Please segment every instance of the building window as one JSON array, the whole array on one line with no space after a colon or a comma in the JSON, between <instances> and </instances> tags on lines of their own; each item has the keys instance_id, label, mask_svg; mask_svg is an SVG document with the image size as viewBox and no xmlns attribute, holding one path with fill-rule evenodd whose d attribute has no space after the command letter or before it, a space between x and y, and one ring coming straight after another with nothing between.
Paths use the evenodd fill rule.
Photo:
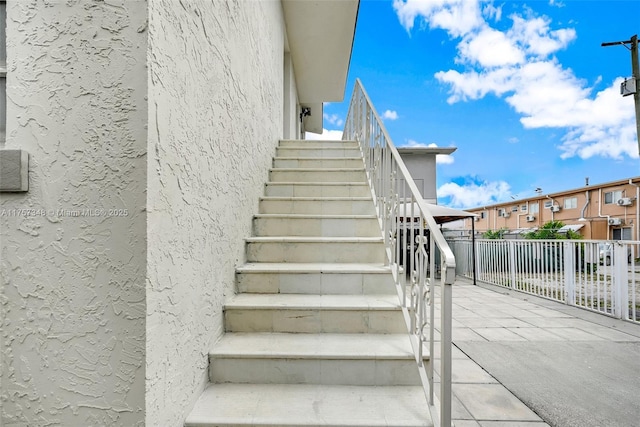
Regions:
<instances>
[{"instance_id":1,"label":"building window","mask_svg":"<svg viewBox=\"0 0 640 427\"><path fill-rule=\"evenodd\" d=\"M527 212L528 209L527 204L524 204L520 206L520 211L523 212Z\"/></svg>"},{"instance_id":2,"label":"building window","mask_svg":"<svg viewBox=\"0 0 640 427\"><path fill-rule=\"evenodd\" d=\"M504 212L505 214L505 210L504 208L500 208L499 210L498 208L498 216L503 216Z\"/></svg>"},{"instance_id":3,"label":"building window","mask_svg":"<svg viewBox=\"0 0 640 427\"><path fill-rule=\"evenodd\" d=\"M518 206L513 206L511 209L511 211L515 213L516 212L518 212Z\"/></svg>"},{"instance_id":4,"label":"building window","mask_svg":"<svg viewBox=\"0 0 640 427\"><path fill-rule=\"evenodd\" d=\"M572 197L570 198L565 198L564 201L564 209L573 209L577 208L577 197Z\"/></svg>"},{"instance_id":5,"label":"building window","mask_svg":"<svg viewBox=\"0 0 640 427\"><path fill-rule=\"evenodd\" d=\"M480 218L483 219L487 218L486 217L486 212L484 211L483 210L480 214Z\"/></svg>"},{"instance_id":6,"label":"building window","mask_svg":"<svg viewBox=\"0 0 640 427\"><path fill-rule=\"evenodd\" d=\"M605 192L605 199L604 203L607 204L616 204L618 200L622 198L624 193L620 190L616 190L618 191Z\"/></svg>"},{"instance_id":7,"label":"building window","mask_svg":"<svg viewBox=\"0 0 640 427\"><path fill-rule=\"evenodd\" d=\"M532 214L537 214L539 211L539 205L538 203L534 203L529 205L529 213Z\"/></svg>"},{"instance_id":8,"label":"building window","mask_svg":"<svg viewBox=\"0 0 640 427\"><path fill-rule=\"evenodd\" d=\"M613 234L613 240L632 240L632 228L628 227L624 227L626 228L615 228L612 230Z\"/></svg>"},{"instance_id":9,"label":"building window","mask_svg":"<svg viewBox=\"0 0 640 427\"><path fill-rule=\"evenodd\" d=\"M549 200L544 202L544 208L551 208L552 204L553 206L553 201Z\"/></svg>"}]
</instances>

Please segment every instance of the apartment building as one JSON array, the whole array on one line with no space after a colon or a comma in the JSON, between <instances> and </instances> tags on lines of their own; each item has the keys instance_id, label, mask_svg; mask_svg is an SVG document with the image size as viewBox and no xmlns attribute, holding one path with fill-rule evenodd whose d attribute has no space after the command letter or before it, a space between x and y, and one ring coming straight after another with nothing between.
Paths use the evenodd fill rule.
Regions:
<instances>
[{"instance_id":1,"label":"apartment building","mask_svg":"<svg viewBox=\"0 0 640 427\"><path fill-rule=\"evenodd\" d=\"M640 216L640 206L638 202L640 195L640 176L628 179L592 185L560 192L544 194L540 191L533 197L474 208L467 211L478 214L475 219L471 218L465 220L464 228L470 231L472 227L471 221L476 221L473 225L477 233L483 233L489 230L508 229L507 237L516 238L523 233L532 230L552 220L562 221L565 225L565 230L570 229L579 233L586 239L607 240L640 240L640 229L637 224Z\"/></svg>"}]
</instances>

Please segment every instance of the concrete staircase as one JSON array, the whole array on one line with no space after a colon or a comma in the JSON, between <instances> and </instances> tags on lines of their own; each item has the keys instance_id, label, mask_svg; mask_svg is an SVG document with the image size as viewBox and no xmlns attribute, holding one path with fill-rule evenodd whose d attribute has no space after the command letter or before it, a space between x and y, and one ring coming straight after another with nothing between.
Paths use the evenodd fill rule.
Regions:
<instances>
[{"instance_id":1,"label":"concrete staircase","mask_svg":"<svg viewBox=\"0 0 640 427\"><path fill-rule=\"evenodd\" d=\"M384 265L386 255L359 149L355 143L339 141L281 141L258 213L254 219L254 235L246 240L247 262L237 270L237 295L229 299L225 307L225 333L210 352L209 385L184 424L189 426L432 426L390 270Z\"/></svg>"}]
</instances>

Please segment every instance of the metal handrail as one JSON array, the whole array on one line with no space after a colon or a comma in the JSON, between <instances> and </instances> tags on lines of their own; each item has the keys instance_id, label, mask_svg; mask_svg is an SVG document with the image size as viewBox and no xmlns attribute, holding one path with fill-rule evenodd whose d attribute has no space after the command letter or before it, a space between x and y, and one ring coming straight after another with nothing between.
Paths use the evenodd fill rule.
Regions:
<instances>
[{"instance_id":1,"label":"metal handrail","mask_svg":"<svg viewBox=\"0 0 640 427\"><path fill-rule=\"evenodd\" d=\"M383 123L359 79L356 79L343 134L343 140L354 140L358 142L364 159L368 179L372 190L380 224L383 234L388 258L409 332L430 412L435 426L451 426L451 411L452 291L451 286L455 279L456 265L454 255L386 130ZM435 261L437 251L440 257L440 302L441 316L439 320L441 344L440 400L434 394L434 378L435 284L438 279ZM423 364L425 345L429 350L430 363Z\"/></svg>"}]
</instances>

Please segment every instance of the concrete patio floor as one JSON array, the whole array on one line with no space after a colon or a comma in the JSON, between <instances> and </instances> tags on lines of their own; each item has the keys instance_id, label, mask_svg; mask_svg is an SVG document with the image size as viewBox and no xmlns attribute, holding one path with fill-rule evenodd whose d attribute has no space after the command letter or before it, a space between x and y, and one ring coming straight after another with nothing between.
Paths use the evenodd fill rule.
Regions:
<instances>
[{"instance_id":1,"label":"concrete patio floor","mask_svg":"<svg viewBox=\"0 0 640 427\"><path fill-rule=\"evenodd\" d=\"M541 298L490 285L475 286L468 280L459 278L453 286L453 343L452 386L454 397L452 409L456 427L541 427L640 426L640 380L640 325L627 322ZM439 362L435 360L436 376L439 371Z\"/></svg>"}]
</instances>

